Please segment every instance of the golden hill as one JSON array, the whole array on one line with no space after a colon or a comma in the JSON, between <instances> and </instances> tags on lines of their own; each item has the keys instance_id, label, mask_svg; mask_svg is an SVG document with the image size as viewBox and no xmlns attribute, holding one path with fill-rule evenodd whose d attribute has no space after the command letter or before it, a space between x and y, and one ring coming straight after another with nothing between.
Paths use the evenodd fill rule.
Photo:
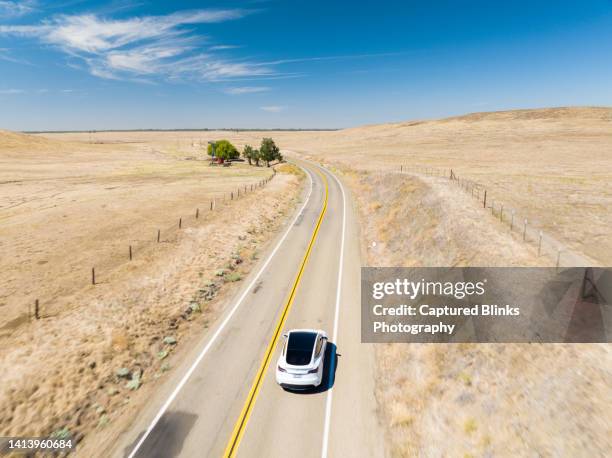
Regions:
<instances>
[{"instance_id":1,"label":"golden hill","mask_svg":"<svg viewBox=\"0 0 612 458\"><path fill-rule=\"evenodd\" d=\"M59 142L35 135L24 134L5 130L0 130L0 150L11 149L11 150L18 149L34 149L47 148L50 146L56 146L61 143Z\"/></svg>"}]
</instances>

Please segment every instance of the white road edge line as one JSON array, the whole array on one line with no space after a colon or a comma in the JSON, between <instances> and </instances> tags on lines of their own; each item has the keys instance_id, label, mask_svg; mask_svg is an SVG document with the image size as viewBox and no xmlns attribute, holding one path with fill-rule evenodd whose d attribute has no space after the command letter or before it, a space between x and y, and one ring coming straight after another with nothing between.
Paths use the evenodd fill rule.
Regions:
<instances>
[{"instance_id":1,"label":"white road edge line","mask_svg":"<svg viewBox=\"0 0 612 458\"><path fill-rule=\"evenodd\" d=\"M303 168L301 170L306 170L310 183L310 189L305 201L296 216L291 223L250 284L244 290L231 310L195 360L161 408L149 426L128 457L133 458L171 404L203 358L215 342L223 330L266 268L286 238L296 222L304 210L311 197L313 189L313 179L310 171Z\"/></svg>"},{"instance_id":2,"label":"white road edge line","mask_svg":"<svg viewBox=\"0 0 612 458\"><path fill-rule=\"evenodd\" d=\"M345 233L346 231L346 198L344 189L342 184L332 171L327 170L339 186L342 194L343 203L342 226L341 246L338 273L336 299L334 321L333 335L332 339L333 343L337 345L338 324L342 283L342 278L344 259ZM322 458L327 458L328 454L329 433L333 394L333 385L328 391L326 403L325 417L323 439L321 455Z\"/></svg>"}]
</instances>

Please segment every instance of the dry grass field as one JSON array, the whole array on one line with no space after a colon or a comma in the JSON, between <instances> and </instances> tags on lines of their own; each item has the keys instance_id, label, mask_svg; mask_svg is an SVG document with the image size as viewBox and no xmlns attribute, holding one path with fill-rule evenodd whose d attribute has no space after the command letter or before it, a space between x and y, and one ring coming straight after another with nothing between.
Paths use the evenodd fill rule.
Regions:
<instances>
[{"instance_id":1,"label":"dry grass field","mask_svg":"<svg viewBox=\"0 0 612 458\"><path fill-rule=\"evenodd\" d=\"M207 161L183 160L175 150L155 149L155 145L89 145L49 141L20 146L5 140L16 136L0 135L0 162L0 197L2 201L0 230L3 256L0 260L0 268L3 273L0 283L0 306L4 310L0 322L0 335L27 318L27 307L38 298L46 314L55 314L58 301L90 282L91 267L97 267L100 282L114 267L127 262L129 245L133 245L133 255L137 261L143 252L155 244L159 228L163 242L174 242L178 234L179 217L183 219L185 229L193 224L197 207L206 215L211 199L221 201L242 186L255 184L270 174L270 170L239 165L231 167L210 167ZM77 304L62 302L61 309L69 308Z\"/></svg>"},{"instance_id":2,"label":"dry grass field","mask_svg":"<svg viewBox=\"0 0 612 458\"><path fill-rule=\"evenodd\" d=\"M278 173L263 187L249 187L272 175L272 169L235 164L231 167L210 167L206 161L186 160L191 154L159 144L112 143L91 144L0 132L0 241L2 249L0 287L0 365L5 369L0 377L0 435L44 435L66 428L79 439L94 437L97 444L110 440L127 423L154 388L156 380L171 370L182 349L221 311L266 244L291 213L301 194L302 175L289 165L277 166ZM34 300L40 299L41 319L35 321L31 316ZM96 267L96 285L91 285L91 266ZM129 261L128 246L133 246L133 261ZM209 210L211 199L215 199L215 210ZM158 227L161 231L160 244L156 240Z\"/></svg>"},{"instance_id":3,"label":"dry grass field","mask_svg":"<svg viewBox=\"0 0 612 458\"><path fill-rule=\"evenodd\" d=\"M558 109L479 114L437 121L400 123L313 134L305 143L294 143L294 151L336 166L355 196L361 217L362 263L373 266L523 266L554 265L554 259L538 255L535 245L527 243L446 178L396 173L400 164L452 169L460 176L476 180L488 188L490 196L514 208L577 256L568 259L610 266L612 256L612 109L584 109ZM507 344L417 345L387 344L377 346L378 376L376 394L391 456L403 457L460 456L464 457L565 456L606 457L612 449L610 399L612 356L609 344Z\"/></svg>"},{"instance_id":4,"label":"dry grass field","mask_svg":"<svg viewBox=\"0 0 612 458\"><path fill-rule=\"evenodd\" d=\"M609 431L612 415L609 408L612 353L609 344L379 344L376 349L378 372L376 393L391 455L397 457L457 456L462 457L567 456L606 457L612 448ZM449 194L454 188L435 178L417 178L393 174L375 175L345 172L345 178L355 193L361 215L362 248L364 263L371 266L535 266L549 264L533 247L512 236L496 219L482 216L482 210L467 194Z\"/></svg>"},{"instance_id":5,"label":"dry grass field","mask_svg":"<svg viewBox=\"0 0 612 458\"><path fill-rule=\"evenodd\" d=\"M611 265L612 249L612 108L564 108L476 114L441 120L407 122L326 132L272 132L177 133L173 141L178 145L223 136L239 144L257 144L260 136L272 135L284 149L334 166L342 175L355 196L361 213L362 258L365 265L495 265L554 265L556 259L538 255L534 243L526 244L464 192L443 178L376 173L382 170L397 172L400 164L451 170L461 177L475 180L487 188L490 197L528 219L530 224L564 246L565 262ZM392 456L427 456L608 456L611 447L609 426L612 422L609 409L612 356L609 345L382 345L377 348L379 376L376 393ZM133 133L133 142L161 134Z\"/></svg>"},{"instance_id":6,"label":"dry grass field","mask_svg":"<svg viewBox=\"0 0 612 458\"><path fill-rule=\"evenodd\" d=\"M1 354L3 367L18 367L3 376L0 432L16 431L20 425L36 422L31 413L57 419L63 405L72 422L84 419L102 432L121 403L130 401L129 393L112 394L117 364L139 368L165 347L159 340L168 333L136 319L131 307L153 307L155 318L175 315L194 292L185 287L164 304L152 306L176 285L189 260L188 277L209 281L211 268L252 242L248 226L267 228L253 240L260 244L275 226L269 220L289 210L292 198L281 200L276 209L264 203L299 187L290 173L276 178L264 191L268 197L234 203L249 211L236 213L229 246L220 242L212 253L192 253L204 241L225 239L207 226L194 224L193 211L214 194L260 178L265 171L244 167L211 171L200 162L184 159L199 156L207 141L225 137L241 148L245 144L258 146L262 136L270 136L287 152L327 163L340 173L353 194L361 215L362 264L376 266L555 265L551 256L538 256L534 243L526 244L467 194L444 178L397 173L400 165L452 169L460 177L475 180L487 188L490 198L511 208L566 249L567 259L608 266L612 260L612 108L562 108L475 114L433 121L414 121L325 132L116 132L39 134L25 149L11 146L0 148L2 195L0 242L10 255L2 258L2 298L4 343L19 346ZM379 375L376 393L392 456L609 456L612 418L609 410L612 357L609 345L381 345L377 347ZM88 349L77 372L62 380L59 367L42 374L59 387L104 382L98 398L83 389L80 403L55 398L49 411L45 405L51 390L18 361L50 357L60 349L74 359L83 345ZM42 293L58 306L42 310L54 317L24 325L25 306ZM125 260L130 242L137 247L134 265L139 270L118 284L118 276L131 271ZM100 268L102 286L87 286L93 259ZM160 225L164 233L163 256L149 246ZM49 327L58 314L68 320L65 328ZM92 304L89 319L83 325L81 303ZM135 324L124 325L117 319L128 311ZM175 226L180 216L186 217L186 229L179 233ZM25 374L31 381L18 388L14 382ZM152 365L157 377L163 373L161 360ZM78 294L66 289L78 280ZM237 242L239 234L246 234L248 242ZM103 339L92 338L106 328ZM54 286L47 280L59 276Z\"/></svg>"},{"instance_id":7,"label":"dry grass field","mask_svg":"<svg viewBox=\"0 0 612 458\"><path fill-rule=\"evenodd\" d=\"M263 136L272 136L282 148L343 168L361 171L398 170L400 165L407 167L413 165L447 171L452 168L458 176L477 181L488 189L490 200L504 203L506 208L513 208L533 226L560 243L567 250L585 258L593 264L607 265L612 261L612 214L609 210L612 206L612 108L585 108L556 108L473 114L440 120L415 121L359 127L336 131L306 132L248 132L238 131L95 133L92 138L99 142L131 142L145 144L164 144L167 150L195 153L207 140L226 138L238 145L250 144L256 147ZM88 141L89 133L68 134L51 135L57 139Z\"/></svg>"},{"instance_id":8,"label":"dry grass field","mask_svg":"<svg viewBox=\"0 0 612 458\"><path fill-rule=\"evenodd\" d=\"M504 203L506 208L513 208L534 226L561 243L567 250L590 259L592 264L609 265L612 261L612 146L612 108L560 108L475 114L441 120L408 122L362 127L335 132L312 133L302 142L287 140L288 148L342 167L364 171L393 170L414 165L448 171L451 167L459 177L476 180L488 189L489 199Z\"/></svg>"}]
</instances>

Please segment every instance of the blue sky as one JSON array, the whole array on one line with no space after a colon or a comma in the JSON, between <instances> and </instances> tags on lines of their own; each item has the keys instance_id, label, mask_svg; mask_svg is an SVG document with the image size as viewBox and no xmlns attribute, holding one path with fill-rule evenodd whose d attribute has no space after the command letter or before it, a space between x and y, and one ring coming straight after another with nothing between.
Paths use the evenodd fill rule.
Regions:
<instances>
[{"instance_id":1,"label":"blue sky","mask_svg":"<svg viewBox=\"0 0 612 458\"><path fill-rule=\"evenodd\" d=\"M171 2L46 0L0 0L0 128L19 130L82 130L95 129L233 127L242 128L341 127L505 109L575 105L612 105L612 1L434 1L420 2L284 0L270 1L175 1Z\"/></svg>"}]
</instances>

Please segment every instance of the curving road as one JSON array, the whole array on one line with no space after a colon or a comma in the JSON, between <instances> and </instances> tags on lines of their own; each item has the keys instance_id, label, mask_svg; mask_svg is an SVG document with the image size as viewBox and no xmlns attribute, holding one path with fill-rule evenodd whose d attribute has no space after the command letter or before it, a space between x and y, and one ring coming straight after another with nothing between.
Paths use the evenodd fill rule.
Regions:
<instances>
[{"instance_id":1,"label":"curving road","mask_svg":"<svg viewBox=\"0 0 612 458\"><path fill-rule=\"evenodd\" d=\"M207 332L193 356L164 387L120 440L113 455L120 457L217 457L228 456L251 457L369 457L384 456L384 440L377 418L374 391L374 346L360 343L360 259L356 218L350 196L332 173L311 163L295 161L308 173L310 186L302 208L249 276L227 310ZM280 345L274 345L274 336L292 328L322 328L330 337L325 379L320 389L302 394L283 391L275 382L274 373Z\"/></svg>"}]
</instances>

